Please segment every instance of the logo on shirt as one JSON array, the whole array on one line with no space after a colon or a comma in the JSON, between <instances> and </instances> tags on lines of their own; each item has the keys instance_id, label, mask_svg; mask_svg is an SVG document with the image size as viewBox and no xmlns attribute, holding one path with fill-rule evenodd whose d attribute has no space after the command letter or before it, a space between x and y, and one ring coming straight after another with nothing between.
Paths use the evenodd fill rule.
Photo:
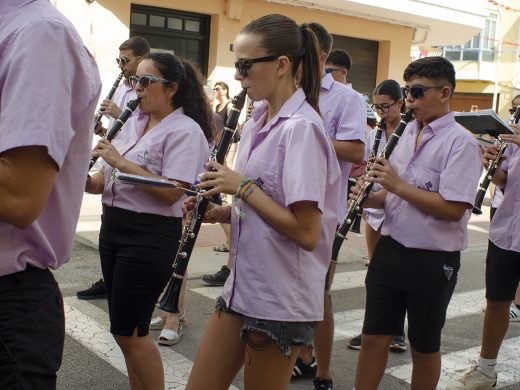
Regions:
<instances>
[{"instance_id":1,"label":"logo on shirt","mask_svg":"<svg viewBox=\"0 0 520 390\"><path fill-rule=\"evenodd\" d=\"M425 185L427 190L430 191L430 190L433 186L433 185L429 180Z\"/></svg>"},{"instance_id":2,"label":"logo on shirt","mask_svg":"<svg viewBox=\"0 0 520 390\"><path fill-rule=\"evenodd\" d=\"M262 191L270 197L273 198L273 196L271 192L268 189L264 188L264 181L260 178L262 177L258 177L255 181L255 183L258 187L262 189Z\"/></svg>"},{"instance_id":3,"label":"logo on shirt","mask_svg":"<svg viewBox=\"0 0 520 390\"><path fill-rule=\"evenodd\" d=\"M152 161L148 156L149 152L146 150L143 152L138 154L137 157L138 162L142 163L144 165L148 165L152 163Z\"/></svg>"}]
</instances>

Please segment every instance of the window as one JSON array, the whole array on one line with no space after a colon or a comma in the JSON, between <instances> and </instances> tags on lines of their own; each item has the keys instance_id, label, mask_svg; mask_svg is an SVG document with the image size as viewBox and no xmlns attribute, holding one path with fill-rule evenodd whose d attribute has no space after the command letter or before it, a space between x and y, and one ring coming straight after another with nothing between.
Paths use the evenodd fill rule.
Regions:
<instances>
[{"instance_id":1,"label":"window","mask_svg":"<svg viewBox=\"0 0 520 390\"><path fill-rule=\"evenodd\" d=\"M457 45L445 46L443 51L445 58L451 61L486 61L490 62L494 61L496 46L496 33L497 17L494 13L488 16L485 22L485 27L483 31L463 45Z\"/></svg>"}]
</instances>

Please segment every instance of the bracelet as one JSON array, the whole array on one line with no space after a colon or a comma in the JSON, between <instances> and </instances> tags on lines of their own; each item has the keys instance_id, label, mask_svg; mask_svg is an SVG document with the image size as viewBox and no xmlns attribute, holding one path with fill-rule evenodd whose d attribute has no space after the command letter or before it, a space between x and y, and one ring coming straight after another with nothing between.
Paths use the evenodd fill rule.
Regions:
<instances>
[{"instance_id":1,"label":"bracelet","mask_svg":"<svg viewBox=\"0 0 520 390\"><path fill-rule=\"evenodd\" d=\"M254 190L255 190L256 186L253 182L252 185L248 187L248 188L244 193L241 198L243 202L246 202L247 198L251 195Z\"/></svg>"},{"instance_id":2,"label":"bracelet","mask_svg":"<svg viewBox=\"0 0 520 390\"><path fill-rule=\"evenodd\" d=\"M241 199L242 199L244 195L249 188L254 185L254 182L250 181L252 182L249 182L241 188L240 193L239 191L238 198Z\"/></svg>"},{"instance_id":3,"label":"bracelet","mask_svg":"<svg viewBox=\"0 0 520 390\"><path fill-rule=\"evenodd\" d=\"M240 193L242 189L244 186L253 181L250 179L245 177L240 183L237 188L234 194L233 195L233 199L236 199L240 197Z\"/></svg>"}]
</instances>

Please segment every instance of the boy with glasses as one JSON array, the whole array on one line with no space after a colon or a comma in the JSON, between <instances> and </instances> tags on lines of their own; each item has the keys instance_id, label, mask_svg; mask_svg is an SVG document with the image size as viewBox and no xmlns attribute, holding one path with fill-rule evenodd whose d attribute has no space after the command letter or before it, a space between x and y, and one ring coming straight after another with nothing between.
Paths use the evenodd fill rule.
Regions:
<instances>
[{"instance_id":1,"label":"boy with glasses","mask_svg":"<svg viewBox=\"0 0 520 390\"><path fill-rule=\"evenodd\" d=\"M342 49L336 49L331 51L326 61L325 68L325 72L331 74L335 81L339 82L346 85L348 84L347 79L348 73L352 65L352 61L350 56L348 52Z\"/></svg>"},{"instance_id":2,"label":"boy with glasses","mask_svg":"<svg viewBox=\"0 0 520 390\"><path fill-rule=\"evenodd\" d=\"M452 63L441 57L427 57L410 63L404 72L406 104L414 111L415 120L408 124L392 157L392 164L382 157L376 160L366 180L380 185L384 188L370 194L364 206L385 209L385 217L380 238L375 248L366 277L366 306L361 349L357 368L355 385L357 389L376 389L384 375L390 342L395 334L403 334L405 317L408 316L408 338L410 342L413 366L411 384L416 389L435 389L439 380L441 363L440 350L441 332L444 325L447 308L456 284L460 261L460 251L467 247L467 228L482 167L480 151L477 141L455 121L449 105L455 86L455 73ZM355 198L360 193L357 187L351 197Z\"/></svg>"},{"instance_id":3,"label":"boy with glasses","mask_svg":"<svg viewBox=\"0 0 520 390\"><path fill-rule=\"evenodd\" d=\"M96 135L102 136L111 128L126 106L129 101L138 98L129 80L135 76L137 68L142 58L150 52L150 46L146 39L139 37L132 37L122 43L119 47L119 56L116 61L124 77L123 81L118 87L114 95L112 100L105 99L101 104L100 111L109 117L107 129L100 124L94 131ZM100 280L92 284L89 288L76 292L77 298L87 300L93 299L106 298L105 284L102 278ZM139 110L137 108L132 115L137 115Z\"/></svg>"}]
</instances>

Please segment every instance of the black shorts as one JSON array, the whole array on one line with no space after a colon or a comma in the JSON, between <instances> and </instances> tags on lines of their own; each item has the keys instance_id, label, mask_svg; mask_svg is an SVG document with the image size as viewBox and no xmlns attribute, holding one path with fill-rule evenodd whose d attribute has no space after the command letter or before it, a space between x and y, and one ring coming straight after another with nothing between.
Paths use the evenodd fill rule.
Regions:
<instances>
[{"instance_id":1,"label":"black shorts","mask_svg":"<svg viewBox=\"0 0 520 390\"><path fill-rule=\"evenodd\" d=\"M150 321L156 303L172 273L172 266L178 247L182 231L182 218L167 217L158 215L134 212L118 208L104 206L99 241L99 249L103 276L105 283L111 324L110 329L112 334L124 336L131 336L137 327L139 336L144 336L148 334Z\"/></svg>"},{"instance_id":2,"label":"black shorts","mask_svg":"<svg viewBox=\"0 0 520 390\"><path fill-rule=\"evenodd\" d=\"M62 296L57 284L50 270L28 266L25 270L17 273L0 277L0 389L5 390L35 389L48 390L56 389L56 374L61 364L65 334L65 323Z\"/></svg>"},{"instance_id":3,"label":"black shorts","mask_svg":"<svg viewBox=\"0 0 520 390\"><path fill-rule=\"evenodd\" d=\"M493 301L509 301L514 300L516 290L520 280L520 252L505 250L498 247L489 240L488 248L488 252L486 260L486 298Z\"/></svg>"},{"instance_id":4,"label":"black shorts","mask_svg":"<svg viewBox=\"0 0 520 390\"><path fill-rule=\"evenodd\" d=\"M403 335L405 315L408 315L408 337L413 348L422 353L433 353L439 351L440 346L441 332L445 322L446 311L457 281L457 276L460 266L460 252L450 252L407 248L388 236L382 236L376 246L367 272L366 281L367 298L363 333L371 335Z\"/></svg>"}]
</instances>

